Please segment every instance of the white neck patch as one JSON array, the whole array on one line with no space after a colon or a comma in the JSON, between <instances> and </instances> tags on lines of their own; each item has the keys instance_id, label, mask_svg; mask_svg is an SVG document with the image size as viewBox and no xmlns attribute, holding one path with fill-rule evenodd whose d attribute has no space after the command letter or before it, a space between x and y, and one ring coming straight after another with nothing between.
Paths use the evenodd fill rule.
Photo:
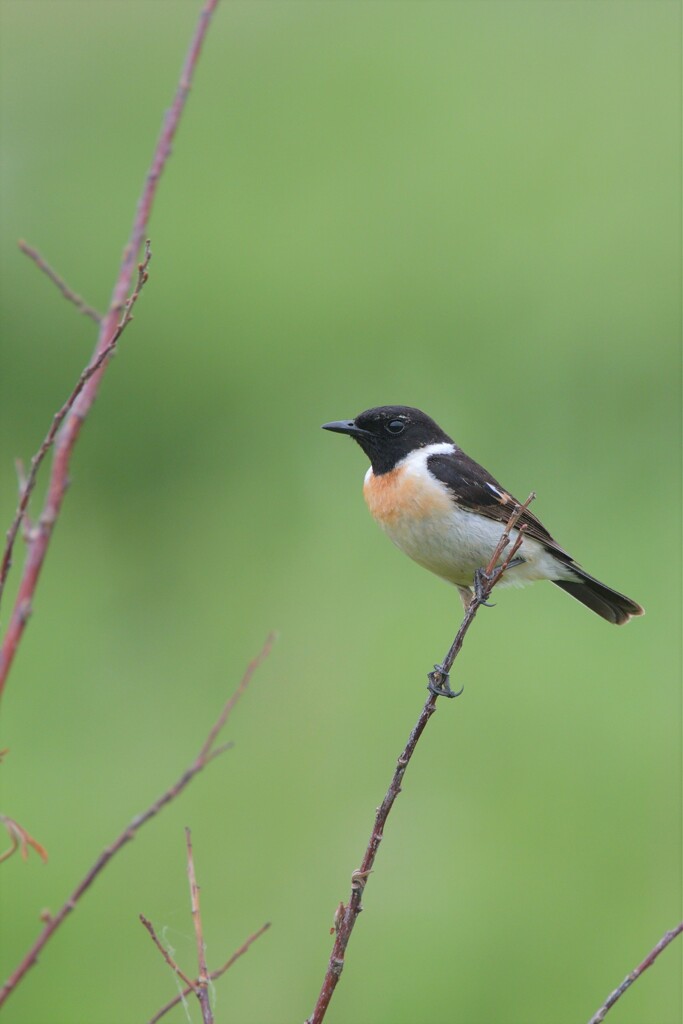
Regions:
<instances>
[{"instance_id":1,"label":"white neck patch","mask_svg":"<svg viewBox=\"0 0 683 1024\"><path fill-rule=\"evenodd\" d=\"M428 458L433 455L443 455L452 454L458 449L455 444L448 442L439 442L415 449L397 463L393 470L405 468L409 471L415 472L426 471L426 463ZM365 479L366 483L374 476L372 468L370 466L365 475Z\"/></svg>"},{"instance_id":2,"label":"white neck patch","mask_svg":"<svg viewBox=\"0 0 683 1024\"><path fill-rule=\"evenodd\" d=\"M456 451L457 447L454 443L448 442L440 442L431 444L411 452L407 458L414 456L423 454L427 458L432 455L445 454L452 454Z\"/></svg>"},{"instance_id":3,"label":"white neck patch","mask_svg":"<svg viewBox=\"0 0 683 1024\"><path fill-rule=\"evenodd\" d=\"M396 469L402 468L411 475L416 474L420 475L425 474L430 475L427 466L427 460L434 455L451 455L456 451L456 447L453 443L445 442L431 444L414 450L398 463Z\"/></svg>"}]
</instances>

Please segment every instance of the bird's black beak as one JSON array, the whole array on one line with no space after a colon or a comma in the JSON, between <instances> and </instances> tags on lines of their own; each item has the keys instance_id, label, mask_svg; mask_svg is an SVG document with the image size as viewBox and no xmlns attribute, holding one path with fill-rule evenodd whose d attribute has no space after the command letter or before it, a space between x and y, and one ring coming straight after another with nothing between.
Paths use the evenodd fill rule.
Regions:
<instances>
[{"instance_id":1,"label":"bird's black beak","mask_svg":"<svg viewBox=\"0 0 683 1024\"><path fill-rule=\"evenodd\" d=\"M368 435L369 432L357 427L354 420L346 420L344 421L334 421L322 425L322 429L349 435L353 437L360 437Z\"/></svg>"}]
</instances>

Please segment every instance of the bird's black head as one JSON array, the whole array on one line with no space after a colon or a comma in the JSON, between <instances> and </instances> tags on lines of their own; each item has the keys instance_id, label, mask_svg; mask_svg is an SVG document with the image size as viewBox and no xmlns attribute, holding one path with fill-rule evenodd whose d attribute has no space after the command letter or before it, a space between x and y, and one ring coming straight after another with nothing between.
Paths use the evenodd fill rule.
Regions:
<instances>
[{"instance_id":1,"label":"bird's black head","mask_svg":"<svg viewBox=\"0 0 683 1024\"><path fill-rule=\"evenodd\" d=\"M404 406L383 406L365 410L353 420L331 422L323 425L323 429L350 435L360 445L370 459L374 474L379 475L387 472L412 451L432 444L452 441L431 418L418 409Z\"/></svg>"}]
</instances>

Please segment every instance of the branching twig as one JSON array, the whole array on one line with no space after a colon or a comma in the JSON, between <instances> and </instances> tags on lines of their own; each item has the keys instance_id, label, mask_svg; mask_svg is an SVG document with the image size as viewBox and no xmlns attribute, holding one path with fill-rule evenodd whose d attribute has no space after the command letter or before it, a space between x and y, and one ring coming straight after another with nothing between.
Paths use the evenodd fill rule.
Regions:
<instances>
[{"instance_id":1,"label":"branching twig","mask_svg":"<svg viewBox=\"0 0 683 1024\"><path fill-rule=\"evenodd\" d=\"M417 744L430 718L436 709L437 695L430 693L417 722L397 763L390 786L377 812L369 841L359 869L352 873L350 899L345 907L342 903L335 916L335 938L324 981L313 1012L305 1024L320 1024L324 1017L344 966L346 948L361 909L362 896L374 863L388 817L396 798L401 791L401 783ZM475 592L452 644L440 668L442 678L448 674L461 648L466 634L480 606L484 603L512 560L523 540L525 526L519 527L517 536L502 564L498 565L502 553L509 546L511 532L535 496L533 492L522 506L516 506Z\"/></svg>"},{"instance_id":2,"label":"branching twig","mask_svg":"<svg viewBox=\"0 0 683 1024\"><path fill-rule=\"evenodd\" d=\"M18 245L22 252L24 252L55 285L66 299L74 304L80 313L87 316L99 325L103 319L101 314L85 302L85 300L74 292L61 277L47 262L38 251L23 240L19 240Z\"/></svg>"},{"instance_id":3,"label":"branching twig","mask_svg":"<svg viewBox=\"0 0 683 1024\"><path fill-rule=\"evenodd\" d=\"M143 812L135 817L110 846L105 849L57 913L48 920L38 938L0 990L0 1008L30 968L34 965L43 949L55 932L75 907L80 899L119 850L134 838L140 828L155 816L181 793L192 780L216 755L218 751L228 749L224 744L221 748L208 748L205 742L195 760L179 779ZM269 654L274 638L270 635L261 651L249 665L238 688L226 703L217 721L225 724L227 714L234 707L236 696L241 695L256 669ZM209 734L212 744L217 735L215 724Z\"/></svg>"},{"instance_id":4,"label":"branching twig","mask_svg":"<svg viewBox=\"0 0 683 1024\"><path fill-rule=\"evenodd\" d=\"M271 922L267 922L244 942L242 946L234 952L227 962L220 968L210 973L208 977L210 981L214 981L223 975L240 957L244 955L255 941L268 930ZM195 991L194 984L190 984L187 988L166 1004L148 1021L148 1024L156 1024L167 1013L181 1002L189 995Z\"/></svg>"},{"instance_id":5,"label":"branching twig","mask_svg":"<svg viewBox=\"0 0 683 1024\"><path fill-rule=\"evenodd\" d=\"M667 932L638 966L628 974L622 983L611 993L602 1006L591 1018L588 1024L601 1024L608 1012L626 991L642 974L646 969L650 967L662 952L679 934L683 933L683 921L673 929Z\"/></svg>"},{"instance_id":6,"label":"branching twig","mask_svg":"<svg viewBox=\"0 0 683 1024\"><path fill-rule=\"evenodd\" d=\"M196 879L190 828L185 829L187 853L187 863L188 877L190 889L191 909L195 933L198 959L198 976L195 986L195 992L201 1008L203 1024L213 1024L213 1015L210 1003L208 974L200 908L199 889Z\"/></svg>"},{"instance_id":7,"label":"branching twig","mask_svg":"<svg viewBox=\"0 0 683 1024\"><path fill-rule=\"evenodd\" d=\"M196 993L196 987L194 982L189 979L180 968L160 941L152 924L143 914L139 914L139 919L150 935L155 945L170 968L178 975L188 988L189 991Z\"/></svg>"},{"instance_id":8,"label":"branching twig","mask_svg":"<svg viewBox=\"0 0 683 1024\"><path fill-rule=\"evenodd\" d=\"M17 596L0 654L0 696L24 630L55 522L59 515L67 487L70 461L83 423L96 397L102 375L107 367L106 353L117 328L133 281L138 253L147 232L147 226L160 177L166 164L186 101L203 43L218 0L206 0L183 66L173 102L165 117L138 205L129 239L124 251L110 306L101 323L92 363L103 357L82 387L75 401L68 411L55 442L53 462L45 501L38 527L33 531Z\"/></svg>"},{"instance_id":9,"label":"branching twig","mask_svg":"<svg viewBox=\"0 0 683 1024\"><path fill-rule=\"evenodd\" d=\"M190 994L195 995L200 1004L203 1024L213 1024L214 1018L210 1002L209 983L224 973L270 925L266 924L247 940L232 956L222 968L210 974L207 968L199 899L199 888L196 879L190 828L186 828L187 868L190 888L191 908L196 939L198 958L198 976L196 980L192 980L184 974L158 938L151 922L141 914L140 918L168 965L185 983L186 989L163 1007L152 1019L151 1024L157 1021L167 1012Z\"/></svg>"},{"instance_id":10,"label":"branching twig","mask_svg":"<svg viewBox=\"0 0 683 1024\"><path fill-rule=\"evenodd\" d=\"M111 338L103 349L93 357L84 369L71 393L62 407L54 416L50 428L37 452L33 457L28 475L24 476L22 466L19 475L20 498L14 519L7 533L6 543L0 570L0 601L11 565L13 549L19 528L26 514L31 494L34 489L39 469L45 457L52 446L62 423L88 382L113 352L124 330L133 318L132 311L148 278L148 267L152 256L149 239L146 241L144 259L138 265L138 277L134 291L125 303L122 315ZM27 542L31 545L37 536L32 528L27 534ZM36 528L38 532L47 525L44 512ZM4 684L2 673L2 653L0 653L0 694ZM10 625L6 637L6 644L11 642L12 633ZM30 607L24 607L24 619L30 612Z\"/></svg>"}]
</instances>

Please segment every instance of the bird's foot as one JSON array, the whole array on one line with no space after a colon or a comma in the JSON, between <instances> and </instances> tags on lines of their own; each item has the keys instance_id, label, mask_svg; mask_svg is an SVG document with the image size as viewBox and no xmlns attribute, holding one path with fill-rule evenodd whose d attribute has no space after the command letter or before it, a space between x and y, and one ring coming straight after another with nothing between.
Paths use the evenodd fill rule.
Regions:
<instances>
[{"instance_id":1,"label":"bird's foot","mask_svg":"<svg viewBox=\"0 0 683 1024\"><path fill-rule=\"evenodd\" d=\"M484 600L485 587L500 571L500 567L496 567L491 574L488 574L485 569L481 568L475 571L473 585L474 593L475 597L479 604L488 607L495 607L495 604ZM517 556L510 561L505 567L505 572L526 562L524 558Z\"/></svg>"},{"instance_id":2,"label":"bird's foot","mask_svg":"<svg viewBox=\"0 0 683 1024\"><path fill-rule=\"evenodd\" d=\"M451 689L449 679L449 675L444 669L443 665L436 664L433 671L428 674L428 689L433 695L454 698L462 694L464 686L457 692Z\"/></svg>"},{"instance_id":3,"label":"bird's foot","mask_svg":"<svg viewBox=\"0 0 683 1024\"><path fill-rule=\"evenodd\" d=\"M473 585L475 598L479 604L488 607L495 607L494 603L489 602L484 599L486 585L490 583L492 576L487 573L484 569L480 568L475 571Z\"/></svg>"},{"instance_id":4,"label":"bird's foot","mask_svg":"<svg viewBox=\"0 0 683 1024\"><path fill-rule=\"evenodd\" d=\"M517 556L510 561L506 567L506 571L510 569L518 566L525 563L525 559L519 556Z\"/></svg>"}]
</instances>

